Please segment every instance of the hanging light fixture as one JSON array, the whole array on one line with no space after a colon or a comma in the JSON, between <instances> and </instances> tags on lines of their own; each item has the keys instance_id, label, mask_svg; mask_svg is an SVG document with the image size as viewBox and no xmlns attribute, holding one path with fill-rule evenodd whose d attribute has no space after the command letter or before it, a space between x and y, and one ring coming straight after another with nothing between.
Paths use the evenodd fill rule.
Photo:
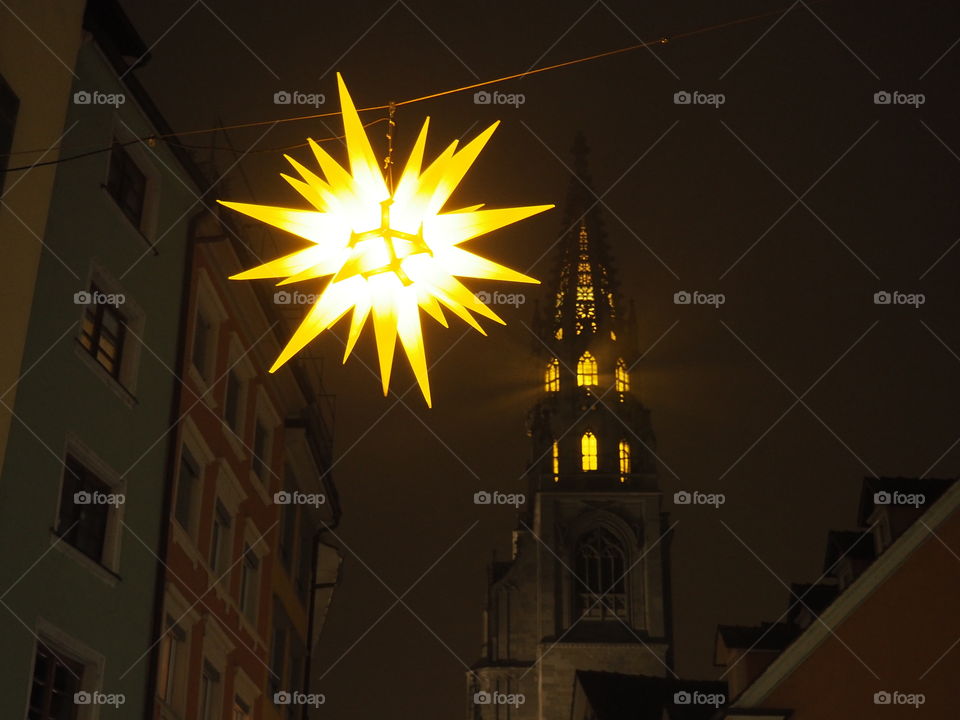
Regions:
<instances>
[{"instance_id":1,"label":"hanging light fixture","mask_svg":"<svg viewBox=\"0 0 960 720\"><path fill-rule=\"evenodd\" d=\"M349 165L349 172L312 140L308 142L325 178L285 155L301 178L282 175L314 208L307 210L220 201L223 205L308 240L310 246L233 276L237 280L280 278L278 286L333 276L270 369L272 373L353 308L343 360L347 360L368 318L372 314L384 395L388 392L396 339L400 340L426 402L432 405L419 308L446 327L443 305L482 334L486 334L471 312L505 325L504 321L456 278L461 277L532 283L539 281L463 249L460 244L553 207L548 205L481 210L482 204L443 212L443 207L499 124L495 123L460 149L456 140L424 169L423 158L429 121L427 117L395 187L392 182L392 153L387 156L385 178L343 80L337 75Z\"/></svg>"}]
</instances>

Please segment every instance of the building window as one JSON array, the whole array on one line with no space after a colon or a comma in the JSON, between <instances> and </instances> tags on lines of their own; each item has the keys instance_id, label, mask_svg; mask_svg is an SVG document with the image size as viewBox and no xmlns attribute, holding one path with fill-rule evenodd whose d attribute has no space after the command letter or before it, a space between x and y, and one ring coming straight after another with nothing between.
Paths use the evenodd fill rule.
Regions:
<instances>
[{"instance_id":1,"label":"building window","mask_svg":"<svg viewBox=\"0 0 960 720\"><path fill-rule=\"evenodd\" d=\"M284 664L287 653L287 638L289 622L278 597L274 596L274 608L273 631L271 640L270 661L270 675L269 680L271 693L276 693L282 691L289 691L294 689L284 682Z\"/></svg>"},{"instance_id":2,"label":"building window","mask_svg":"<svg viewBox=\"0 0 960 720\"><path fill-rule=\"evenodd\" d=\"M84 668L83 664L55 652L42 641L38 641L35 654L27 720L75 720L78 716L78 707L74 702L74 694L80 690Z\"/></svg>"},{"instance_id":3,"label":"building window","mask_svg":"<svg viewBox=\"0 0 960 720\"><path fill-rule=\"evenodd\" d=\"M629 372L623 359L618 359L617 362L615 372L615 388L617 392L622 393L628 392L630 387Z\"/></svg>"},{"instance_id":4,"label":"building window","mask_svg":"<svg viewBox=\"0 0 960 720\"><path fill-rule=\"evenodd\" d=\"M194 522L195 508L195 497L199 490L201 482L201 472L199 464L187 448L183 446L181 453L175 512L175 518L188 534L192 534Z\"/></svg>"},{"instance_id":5,"label":"building window","mask_svg":"<svg viewBox=\"0 0 960 720\"><path fill-rule=\"evenodd\" d=\"M619 469L621 476L621 482L625 481L625 476L631 473L631 467L630 446L627 440L623 439L619 442L618 452L619 458Z\"/></svg>"},{"instance_id":6,"label":"building window","mask_svg":"<svg viewBox=\"0 0 960 720\"><path fill-rule=\"evenodd\" d=\"M82 320L79 341L85 350L113 377L119 379L121 370L122 355L126 336L126 325L124 316L120 313L115 305L90 301L86 306ZM110 297L93 283L87 293L91 299Z\"/></svg>"},{"instance_id":7,"label":"building window","mask_svg":"<svg viewBox=\"0 0 960 720\"><path fill-rule=\"evenodd\" d=\"M115 140L111 151L109 172L107 182L107 190L130 221L140 230L142 224L147 185L147 178L134 161L128 152L119 142Z\"/></svg>"},{"instance_id":8,"label":"building window","mask_svg":"<svg viewBox=\"0 0 960 720\"><path fill-rule=\"evenodd\" d=\"M204 661L200 685L200 720L218 720L219 716L219 704L220 674L213 666Z\"/></svg>"},{"instance_id":9,"label":"building window","mask_svg":"<svg viewBox=\"0 0 960 720\"><path fill-rule=\"evenodd\" d=\"M225 506L219 499L216 501L211 534L210 556L209 561L211 567L215 573L220 573L230 566L230 539L231 517Z\"/></svg>"},{"instance_id":10,"label":"building window","mask_svg":"<svg viewBox=\"0 0 960 720\"><path fill-rule=\"evenodd\" d=\"M243 384L235 368L231 368L227 373L226 382L224 408L224 419L232 430L239 432L240 428L241 396Z\"/></svg>"},{"instance_id":11,"label":"building window","mask_svg":"<svg viewBox=\"0 0 960 720\"><path fill-rule=\"evenodd\" d=\"M57 530L59 535L78 550L96 562L101 563L103 559L111 505L105 501L111 490L109 486L82 463L71 455L67 455L62 485Z\"/></svg>"},{"instance_id":12,"label":"building window","mask_svg":"<svg viewBox=\"0 0 960 720\"><path fill-rule=\"evenodd\" d=\"M183 679L187 661L186 652L186 633L177 625L172 617L167 616L167 629L161 640L159 657L158 690L159 697L169 706L175 709L182 708L184 684Z\"/></svg>"},{"instance_id":13,"label":"building window","mask_svg":"<svg viewBox=\"0 0 960 720\"><path fill-rule=\"evenodd\" d=\"M279 552L282 565L288 573L292 572L295 547L296 506L291 502L281 505ZM292 494L296 487L291 469L286 467L286 485L288 494Z\"/></svg>"},{"instance_id":14,"label":"building window","mask_svg":"<svg viewBox=\"0 0 960 720\"><path fill-rule=\"evenodd\" d=\"M259 418L255 421L252 460L252 469L254 473L264 484L268 484L268 475L270 456L269 437L270 433Z\"/></svg>"},{"instance_id":15,"label":"building window","mask_svg":"<svg viewBox=\"0 0 960 720\"><path fill-rule=\"evenodd\" d=\"M297 590L302 601L306 604L309 600L310 592L313 582L313 551L315 530L312 523L308 521L308 517L305 513L301 515L301 530L299 534L300 542L297 577Z\"/></svg>"},{"instance_id":16,"label":"building window","mask_svg":"<svg viewBox=\"0 0 960 720\"><path fill-rule=\"evenodd\" d=\"M598 370L596 360L588 350L581 357L578 362L577 371L577 380L579 386L594 386L598 385Z\"/></svg>"},{"instance_id":17,"label":"building window","mask_svg":"<svg viewBox=\"0 0 960 720\"><path fill-rule=\"evenodd\" d=\"M596 471L598 468L598 452L597 437L590 431L586 431L581 439L582 471Z\"/></svg>"},{"instance_id":18,"label":"building window","mask_svg":"<svg viewBox=\"0 0 960 720\"><path fill-rule=\"evenodd\" d=\"M215 325L204 311L198 307L195 317L193 337L193 344L191 358L193 365L204 380L209 380L213 371L215 348Z\"/></svg>"},{"instance_id":19,"label":"building window","mask_svg":"<svg viewBox=\"0 0 960 720\"><path fill-rule=\"evenodd\" d=\"M234 699L232 720L251 720L251 709L250 705L246 703L237 695Z\"/></svg>"},{"instance_id":20,"label":"building window","mask_svg":"<svg viewBox=\"0 0 960 720\"><path fill-rule=\"evenodd\" d=\"M13 140L19 107L19 99L3 78L0 75L0 195L2 195L10 153L13 145Z\"/></svg>"},{"instance_id":21,"label":"building window","mask_svg":"<svg viewBox=\"0 0 960 720\"><path fill-rule=\"evenodd\" d=\"M240 603L240 608L249 620L254 621L256 617L257 597L259 589L259 558L249 544L244 544L244 556L241 564Z\"/></svg>"},{"instance_id":22,"label":"building window","mask_svg":"<svg viewBox=\"0 0 960 720\"><path fill-rule=\"evenodd\" d=\"M545 390L548 392L557 392L560 388L560 373L559 362L557 358L552 358L547 365L545 375Z\"/></svg>"},{"instance_id":23,"label":"building window","mask_svg":"<svg viewBox=\"0 0 960 720\"><path fill-rule=\"evenodd\" d=\"M552 442L552 469L555 483L559 480L559 446L557 441Z\"/></svg>"},{"instance_id":24,"label":"building window","mask_svg":"<svg viewBox=\"0 0 960 720\"><path fill-rule=\"evenodd\" d=\"M588 620L610 620L616 618L625 618L627 614L625 571L625 556L622 546L609 531L599 528L584 536L577 545L575 562L576 584L577 588L576 597L578 615Z\"/></svg>"}]
</instances>

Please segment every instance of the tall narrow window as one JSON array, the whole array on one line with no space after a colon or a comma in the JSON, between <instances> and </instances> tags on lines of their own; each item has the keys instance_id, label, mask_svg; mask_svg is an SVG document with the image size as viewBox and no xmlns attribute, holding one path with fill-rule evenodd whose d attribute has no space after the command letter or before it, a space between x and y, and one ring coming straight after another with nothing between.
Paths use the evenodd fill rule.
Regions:
<instances>
[{"instance_id":1,"label":"tall narrow window","mask_svg":"<svg viewBox=\"0 0 960 720\"><path fill-rule=\"evenodd\" d=\"M617 360L615 372L615 388L617 392L622 393L628 392L630 388L630 382L628 369L623 359L622 358Z\"/></svg>"},{"instance_id":2,"label":"tall narrow window","mask_svg":"<svg viewBox=\"0 0 960 720\"><path fill-rule=\"evenodd\" d=\"M71 719L77 717L77 706L74 702L74 695L80 688L84 668L82 664L66 658L62 653L53 652L46 644L38 642L36 650L27 716L28 720L48 720Z\"/></svg>"},{"instance_id":3,"label":"tall narrow window","mask_svg":"<svg viewBox=\"0 0 960 720\"><path fill-rule=\"evenodd\" d=\"M200 484L200 466L186 447L182 447L175 510L175 518L183 528L189 533L193 531L194 509L194 498Z\"/></svg>"},{"instance_id":4,"label":"tall narrow window","mask_svg":"<svg viewBox=\"0 0 960 720\"><path fill-rule=\"evenodd\" d=\"M552 467L554 479L556 483L559 479L559 449L558 442L554 441L552 445Z\"/></svg>"},{"instance_id":5,"label":"tall narrow window","mask_svg":"<svg viewBox=\"0 0 960 720\"><path fill-rule=\"evenodd\" d=\"M255 621L256 613L257 597L259 589L259 559L251 547L247 543L244 547L244 555L241 565L240 602L240 609L251 621Z\"/></svg>"},{"instance_id":6,"label":"tall narrow window","mask_svg":"<svg viewBox=\"0 0 960 720\"><path fill-rule=\"evenodd\" d=\"M575 577L577 613L584 619L602 621L627 617L627 601L625 575L625 555L621 545L611 532L600 527L585 536L577 543L575 562Z\"/></svg>"},{"instance_id":7,"label":"tall narrow window","mask_svg":"<svg viewBox=\"0 0 960 720\"><path fill-rule=\"evenodd\" d=\"M224 407L224 417L230 428L238 432L240 428L240 399L242 388L242 382L235 369L231 368L227 373L225 398Z\"/></svg>"},{"instance_id":8,"label":"tall narrow window","mask_svg":"<svg viewBox=\"0 0 960 720\"><path fill-rule=\"evenodd\" d=\"M578 386L596 386L598 383L598 370L597 363L593 355L587 350L581 357L578 362L577 371Z\"/></svg>"},{"instance_id":9,"label":"tall narrow window","mask_svg":"<svg viewBox=\"0 0 960 720\"><path fill-rule=\"evenodd\" d=\"M211 538L210 558L209 562L214 572L219 574L229 567L230 555L230 536L231 518L225 506L217 499L215 506Z\"/></svg>"},{"instance_id":10,"label":"tall narrow window","mask_svg":"<svg viewBox=\"0 0 960 720\"><path fill-rule=\"evenodd\" d=\"M233 711L233 716L232 720L250 720L251 716L250 711L250 705L245 702L237 695L234 700Z\"/></svg>"},{"instance_id":11,"label":"tall narrow window","mask_svg":"<svg viewBox=\"0 0 960 720\"><path fill-rule=\"evenodd\" d=\"M87 294L92 300L86 306L82 320L79 341L85 350L114 378L119 378L126 333L125 319L116 306L92 299L108 297L97 285L91 285Z\"/></svg>"},{"instance_id":12,"label":"tall narrow window","mask_svg":"<svg viewBox=\"0 0 960 720\"><path fill-rule=\"evenodd\" d=\"M257 477L262 481L266 482L267 478L267 472L269 468L269 434L267 430L260 419L257 419L254 428L254 435L252 464L252 468Z\"/></svg>"},{"instance_id":13,"label":"tall narrow window","mask_svg":"<svg viewBox=\"0 0 960 720\"><path fill-rule=\"evenodd\" d=\"M10 158L9 154L12 148L14 133L19 106L19 99L3 78L0 75L0 195L2 195L6 170Z\"/></svg>"},{"instance_id":14,"label":"tall narrow window","mask_svg":"<svg viewBox=\"0 0 960 720\"><path fill-rule=\"evenodd\" d=\"M138 229L141 228L147 182L146 177L123 146L115 140L111 151L109 173L106 188L123 212Z\"/></svg>"},{"instance_id":15,"label":"tall narrow window","mask_svg":"<svg viewBox=\"0 0 960 720\"><path fill-rule=\"evenodd\" d=\"M196 312L193 337L192 358L193 365L203 378L208 381L212 374L212 361L215 350L214 343L214 326L202 309L198 307Z\"/></svg>"},{"instance_id":16,"label":"tall narrow window","mask_svg":"<svg viewBox=\"0 0 960 720\"><path fill-rule=\"evenodd\" d=\"M182 682L186 648L186 634L175 622L171 616L167 616L166 621L167 628L161 640L159 659L158 686L157 691L161 699L169 706L179 710L181 706L183 686Z\"/></svg>"},{"instance_id":17,"label":"tall narrow window","mask_svg":"<svg viewBox=\"0 0 960 720\"><path fill-rule=\"evenodd\" d=\"M623 439L619 443L619 468L621 476L621 482L625 481L625 476L631 473L630 445L627 440Z\"/></svg>"},{"instance_id":18,"label":"tall narrow window","mask_svg":"<svg viewBox=\"0 0 960 720\"><path fill-rule=\"evenodd\" d=\"M102 563L111 506L103 502L96 502L96 496L105 496L111 492L110 487L73 456L67 454L62 484L57 530L63 539L97 563Z\"/></svg>"},{"instance_id":19,"label":"tall narrow window","mask_svg":"<svg viewBox=\"0 0 960 720\"><path fill-rule=\"evenodd\" d=\"M218 720L219 716L219 702L220 676L218 671L208 663L204 662L201 678L200 697L200 702L201 720Z\"/></svg>"},{"instance_id":20,"label":"tall narrow window","mask_svg":"<svg viewBox=\"0 0 960 720\"><path fill-rule=\"evenodd\" d=\"M559 391L560 380L559 371L559 362L557 358L552 358L547 365L545 375L545 390L548 392L555 392Z\"/></svg>"},{"instance_id":21,"label":"tall narrow window","mask_svg":"<svg viewBox=\"0 0 960 720\"><path fill-rule=\"evenodd\" d=\"M582 471L594 471L598 469L598 455L597 438L591 431L587 431L581 438Z\"/></svg>"}]
</instances>

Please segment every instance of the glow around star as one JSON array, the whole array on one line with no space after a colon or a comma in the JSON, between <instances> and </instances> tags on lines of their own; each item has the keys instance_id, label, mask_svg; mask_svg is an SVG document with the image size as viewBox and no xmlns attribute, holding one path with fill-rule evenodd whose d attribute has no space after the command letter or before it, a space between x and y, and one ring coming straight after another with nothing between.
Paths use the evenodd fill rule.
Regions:
<instances>
[{"instance_id":1,"label":"glow around star","mask_svg":"<svg viewBox=\"0 0 960 720\"><path fill-rule=\"evenodd\" d=\"M455 140L427 168L422 168L429 118L425 121L401 175L391 192L343 80L337 75L349 165L349 172L312 140L308 141L324 178L286 155L300 178L282 175L314 209L307 210L220 201L226 206L310 241L310 246L231 277L238 280L281 278L278 286L333 276L271 368L272 373L321 333L353 309L343 360L348 358L367 320L372 315L384 393L388 392L396 339L401 342L427 404L432 404L419 309L447 327L443 306L485 335L472 312L503 324L502 320L456 278L461 277L533 283L539 281L475 254L459 246L472 239L553 207L548 205L483 210L481 205L440 212L495 130L496 122L459 150Z\"/></svg>"}]
</instances>

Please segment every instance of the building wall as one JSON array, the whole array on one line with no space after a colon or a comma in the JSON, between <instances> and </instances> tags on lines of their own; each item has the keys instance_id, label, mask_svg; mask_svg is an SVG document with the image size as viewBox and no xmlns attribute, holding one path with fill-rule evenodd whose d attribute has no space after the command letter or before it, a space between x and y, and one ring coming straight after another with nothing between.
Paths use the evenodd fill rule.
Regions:
<instances>
[{"instance_id":1,"label":"building wall","mask_svg":"<svg viewBox=\"0 0 960 720\"><path fill-rule=\"evenodd\" d=\"M955 718L959 694L956 679L960 673L960 645L947 652L960 635L960 614L956 613L960 596L960 516L955 510L921 545L840 624L833 629L849 650L833 635L811 652L796 669L759 703L751 703L750 708L793 708L792 720L826 720L855 717L916 718ZM924 693L926 702L917 710L912 706L874 705L874 692ZM854 651L878 678L850 653Z\"/></svg>"},{"instance_id":2,"label":"building wall","mask_svg":"<svg viewBox=\"0 0 960 720\"><path fill-rule=\"evenodd\" d=\"M72 74L81 38L81 21L85 0L66 0L53 4L22 0L8 0L0 12L0 75L20 100L11 153L54 147L48 152L13 154L6 165L13 168L60 157L59 143L76 148L76 138L69 132L58 142L68 126L64 122L71 94ZM51 165L7 174L0 181L0 235L3 239L4 262L0 264L0 320L4 329L4 352L0 354L0 463L2 468L12 417L8 409L14 407L17 395L17 380L23 368L22 361L42 244L37 240L44 237L56 169Z\"/></svg>"},{"instance_id":3,"label":"building wall","mask_svg":"<svg viewBox=\"0 0 960 720\"><path fill-rule=\"evenodd\" d=\"M5 673L0 678L0 716L24 717L38 636L87 661L82 687L125 695L125 708L139 715L146 703L163 493L167 468L167 437L175 382L178 308L182 286L188 222L195 191L166 147L130 149L151 179L153 204L149 232L158 241L155 252L104 189L111 153L98 154L57 166L33 298L19 307L30 309L22 367L30 369L19 382L16 411L0 479L0 544L18 549L0 557L0 586L12 588L3 600L10 610L0 614ZM67 443L81 449L125 493L126 503L112 517L115 562L109 570L74 549L55 534ZM75 303L75 293L87 289L93 272L126 298L121 310L140 319L128 337L129 377L119 384L81 348L78 337L84 307ZM116 134L150 135L158 132L130 97L122 106L70 104L65 122L72 146L108 147ZM96 89L110 94L126 91L94 42L86 40L76 62L77 79L64 93ZM19 270L5 263L4 271L30 273L29 266Z\"/></svg>"}]
</instances>

